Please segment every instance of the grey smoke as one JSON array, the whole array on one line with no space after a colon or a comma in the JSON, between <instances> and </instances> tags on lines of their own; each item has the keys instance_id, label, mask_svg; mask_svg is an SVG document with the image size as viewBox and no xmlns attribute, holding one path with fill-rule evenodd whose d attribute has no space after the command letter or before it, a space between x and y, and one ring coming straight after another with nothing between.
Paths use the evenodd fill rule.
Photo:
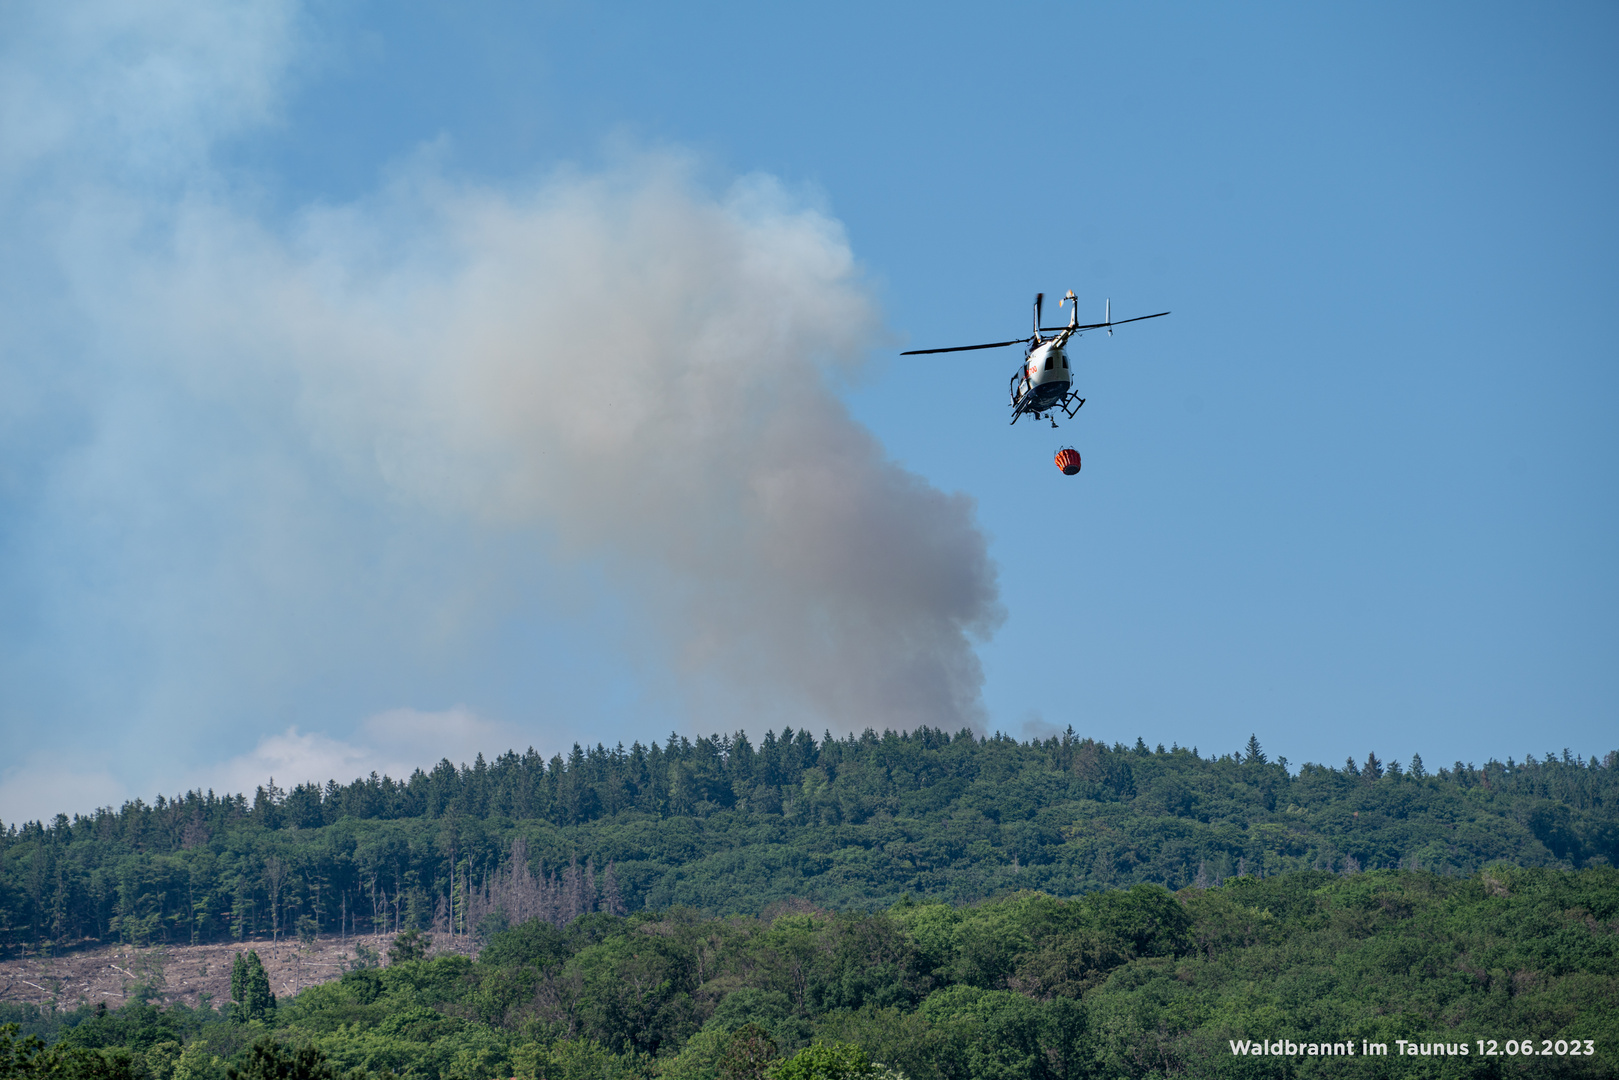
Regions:
<instances>
[{"instance_id":1,"label":"grey smoke","mask_svg":"<svg viewBox=\"0 0 1619 1080\"><path fill-rule=\"evenodd\" d=\"M453 185L421 173L367 205L312 214L289 243L210 209L180 223L181 251L135 299L150 335L169 335L169 352L201 370L220 356L242 357L256 380L288 378L313 441L357 474L371 473L396 496L497 529L538 525L550 539L553 560L599 559L622 587L641 599L687 681L748 708L801 704L838 726L975 722L981 674L971 640L992 630L998 615L994 573L968 497L942 493L889 460L873 434L852 419L834 389L880 337L878 317L838 224L793 202L768 178L748 178L717 198L694 187L679 160L646 155L603 175L564 175L517 194Z\"/></svg>"},{"instance_id":2,"label":"grey smoke","mask_svg":"<svg viewBox=\"0 0 1619 1080\"><path fill-rule=\"evenodd\" d=\"M716 194L676 154L623 154L614 165L497 187L448 178L427 151L370 198L272 219L208 169L209 141L270 116L300 18L290 4L222 6L236 15L170 31L168 16L139 5L104 4L103 37L92 39L36 10L0 70L11 93L0 192L15 240L6 367L10 431L69 432L21 466L27 514L12 528L13 572L0 586L43 614L37 626L0 628L45 656L35 668L64 686L82 672L120 672L98 708L146 680L135 716L220 715L220 699L386 668L385 653L450 649L536 595L527 583L590 574L635 614L640 627L623 644L653 653L629 664L671 672L701 724L794 716L838 727L978 724L982 674L973 646L1000 621L995 575L970 497L942 492L894 463L836 392L883 339L880 315L839 224L766 177L747 177Z\"/></svg>"}]
</instances>

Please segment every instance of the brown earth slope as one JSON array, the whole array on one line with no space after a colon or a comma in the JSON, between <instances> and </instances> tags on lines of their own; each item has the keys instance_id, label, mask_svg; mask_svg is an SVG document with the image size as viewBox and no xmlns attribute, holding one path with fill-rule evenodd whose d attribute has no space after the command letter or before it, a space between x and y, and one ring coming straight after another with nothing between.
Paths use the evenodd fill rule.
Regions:
<instances>
[{"instance_id":1,"label":"brown earth slope","mask_svg":"<svg viewBox=\"0 0 1619 1080\"><path fill-rule=\"evenodd\" d=\"M196 1007L207 993L216 1007L230 1000L230 974L235 952L256 949L278 998L293 996L301 988L339 978L356 957L356 946L363 945L385 956L393 935L322 936L306 947L295 940L152 947L106 946L46 956L35 955L0 961L0 1002L26 1003L70 1009L82 1002L103 1002L114 1008L133 998L140 983L154 988L153 1001L182 1001Z\"/></svg>"}]
</instances>

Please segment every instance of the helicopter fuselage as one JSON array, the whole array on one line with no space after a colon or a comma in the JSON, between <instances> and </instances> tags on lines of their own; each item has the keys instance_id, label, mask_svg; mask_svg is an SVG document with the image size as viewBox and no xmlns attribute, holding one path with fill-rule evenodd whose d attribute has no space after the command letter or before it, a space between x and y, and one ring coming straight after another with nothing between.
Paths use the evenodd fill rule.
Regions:
<instances>
[{"instance_id":1,"label":"helicopter fuselage","mask_svg":"<svg viewBox=\"0 0 1619 1080\"><path fill-rule=\"evenodd\" d=\"M1013 375L1009 386L1014 424L1021 415L1038 416L1060 407L1071 416L1083 401L1072 395L1073 378L1064 346L1069 335L1063 332L1059 337L1035 344L1027 352L1023 363Z\"/></svg>"}]
</instances>

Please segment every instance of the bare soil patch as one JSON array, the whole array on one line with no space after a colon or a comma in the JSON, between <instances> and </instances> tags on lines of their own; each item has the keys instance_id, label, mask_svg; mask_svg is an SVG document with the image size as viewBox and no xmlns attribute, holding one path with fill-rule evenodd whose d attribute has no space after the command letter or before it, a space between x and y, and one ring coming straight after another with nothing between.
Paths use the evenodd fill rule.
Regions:
<instances>
[{"instance_id":1,"label":"bare soil patch","mask_svg":"<svg viewBox=\"0 0 1619 1080\"><path fill-rule=\"evenodd\" d=\"M294 940L156 946L148 948L114 945L44 956L34 955L0 961L0 1000L70 1009L82 1002L103 1002L114 1008L133 998L139 985L148 984L156 991L152 1000L167 1003L182 1001L195 1008L208 994L216 1008L230 1000L230 977L234 954L252 949L258 952L278 998L292 997L302 988L337 979L355 961L357 945L364 945L385 956L393 934L319 937L307 947Z\"/></svg>"}]
</instances>

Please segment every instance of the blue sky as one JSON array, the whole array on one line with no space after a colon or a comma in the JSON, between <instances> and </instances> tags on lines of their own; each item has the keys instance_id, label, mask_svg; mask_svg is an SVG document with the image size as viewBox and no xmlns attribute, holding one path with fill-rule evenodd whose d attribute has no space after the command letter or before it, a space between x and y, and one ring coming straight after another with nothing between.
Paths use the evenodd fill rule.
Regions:
<instances>
[{"instance_id":1,"label":"blue sky","mask_svg":"<svg viewBox=\"0 0 1619 1080\"><path fill-rule=\"evenodd\" d=\"M504 750L801 722L837 731L915 722L1235 750L1250 734L1293 761L1422 755L1428 763L1616 748L1615 346L1616 28L1612 5L1376 7L683 5L224 4L209 14L106 2L9 8L1 23L0 211L12 240L0 262L0 820L69 811L163 790L343 776ZM1175 313L1071 349L1087 407L1061 429L1006 423L1005 386L1016 350L901 359L899 349L1004 339L1025 330L1031 294L1073 288L1084 316ZM1070 480L1049 459L1071 442L1086 466Z\"/></svg>"}]
</instances>

